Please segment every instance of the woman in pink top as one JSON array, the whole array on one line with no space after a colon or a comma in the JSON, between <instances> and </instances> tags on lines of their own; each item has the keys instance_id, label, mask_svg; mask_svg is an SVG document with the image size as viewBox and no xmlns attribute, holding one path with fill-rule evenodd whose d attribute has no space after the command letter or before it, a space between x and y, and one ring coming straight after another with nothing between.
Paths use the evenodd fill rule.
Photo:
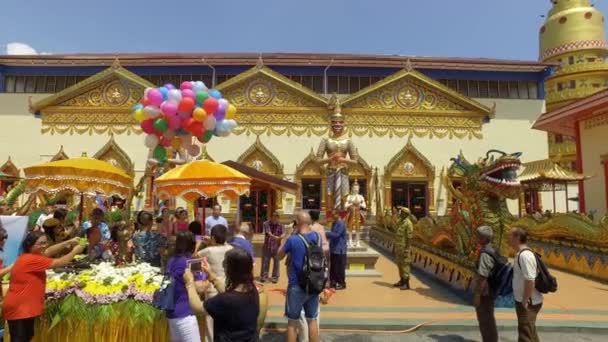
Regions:
<instances>
[{"instance_id":1,"label":"woman in pink top","mask_svg":"<svg viewBox=\"0 0 608 342\"><path fill-rule=\"evenodd\" d=\"M175 224L175 231L177 232L184 231L188 231L189 224L188 217L188 211L183 208L178 208L176 211L175 215L176 219Z\"/></svg>"}]
</instances>

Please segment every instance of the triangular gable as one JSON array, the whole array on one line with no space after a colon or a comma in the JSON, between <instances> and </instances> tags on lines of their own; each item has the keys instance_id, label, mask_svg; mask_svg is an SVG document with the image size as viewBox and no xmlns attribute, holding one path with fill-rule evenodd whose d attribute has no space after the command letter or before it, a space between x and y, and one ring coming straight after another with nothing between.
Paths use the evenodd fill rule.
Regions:
<instances>
[{"instance_id":1,"label":"triangular gable","mask_svg":"<svg viewBox=\"0 0 608 342\"><path fill-rule=\"evenodd\" d=\"M55 94L30 105L30 112L42 115L42 133L98 134L111 133L118 134L141 133L136 121L131 114L132 107L139 102L145 89L155 85L122 67L116 62L111 67Z\"/></svg>"},{"instance_id":2,"label":"triangular gable","mask_svg":"<svg viewBox=\"0 0 608 342\"><path fill-rule=\"evenodd\" d=\"M283 176L283 166L276 156L263 144L258 136L253 144L244 152L241 155L237 160L238 162L262 172L277 176Z\"/></svg>"},{"instance_id":3,"label":"triangular gable","mask_svg":"<svg viewBox=\"0 0 608 342\"><path fill-rule=\"evenodd\" d=\"M395 154L385 167L385 175L400 176L417 176L428 177L432 176L434 179L435 168L428 158L426 158L412 143L409 139L407 143L397 154Z\"/></svg>"},{"instance_id":4,"label":"triangular gable","mask_svg":"<svg viewBox=\"0 0 608 342\"><path fill-rule=\"evenodd\" d=\"M312 147L309 153L296 167L295 175L296 179L304 177L319 177L323 174L323 170L318 161L315 153Z\"/></svg>"},{"instance_id":5,"label":"triangular gable","mask_svg":"<svg viewBox=\"0 0 608 342\"><path fill-rule=\"evenodd\" d=\"M236 106L240 112L255 112L256 110L267 111L269 107L280 107L282 111L288 110L291 108L302 110L302 108L327 108L327 99L308 88L262 65L258 65L218 85L216 88L222 92L224 97Z\"/></svg>"},{"instance_id":6,"label":"triangular gable","mask_svg":"<svg viewBox=\"0 0 608 342\"><path fill-rule=\"evenodd\" d=\"M60 150L52 157L50 161L52 162L54 161L65 160L69 159L69 156L65 153L63 144L60 146Z\"/></svg>"},{"instance_id":7,"label":"triangular gable","mask_svg":"<svg viewBox=\"0 0 608 342\"><path fill-rule=\"evenodd\" d=\"M0 172L1 172L7 175L15 177L19 177L20 173L20 169L16 167L16 166L12 161L11 157L9 156L6 162L1 166L0 167Z\"/></svg>"},{"instance_id":8,"label":"triangular gable","mask_svg":"<svg viewBox=\"0 0 608 342\"><path fill-rule=\"evenodd\" d=\"M439 113L444 112L479 116L485 117L494 115L492 109L487 107L476 101L459 93L440 83L408 67L347 97L341 102L344 113L363 111L367 112L400 113Z\"/></svg>"},{"instance_id":9,"label":"triangular gable","mask_svg":"<svg viewBox=\"0 0 608 342\"><path fill-rule=\"evenodd\" d=\"M124 170L128 174L132 175L134 172L134 166L132 161L126 152L119 146L115 140L113 135L111 135L110 139L94 156L94 158L105 161Z\"/></svg>"}]
</instances>

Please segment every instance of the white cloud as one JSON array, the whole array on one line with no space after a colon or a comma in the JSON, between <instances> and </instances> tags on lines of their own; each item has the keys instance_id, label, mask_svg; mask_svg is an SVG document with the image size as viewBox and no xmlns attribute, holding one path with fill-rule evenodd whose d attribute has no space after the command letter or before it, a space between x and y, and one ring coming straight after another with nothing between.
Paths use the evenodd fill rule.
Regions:
<instances>
[{"instance_id":1,"label":"white cloud","mask_svg":"<svg viewBox=\"0 0 608 342\"><path fill-rule=\"evenodd\" d=\"M18 42L11 42L6 45L6 54L9 55L35 55L39 53L34 49L34 48L27 44Z\"/></svg>"}]
</instances>

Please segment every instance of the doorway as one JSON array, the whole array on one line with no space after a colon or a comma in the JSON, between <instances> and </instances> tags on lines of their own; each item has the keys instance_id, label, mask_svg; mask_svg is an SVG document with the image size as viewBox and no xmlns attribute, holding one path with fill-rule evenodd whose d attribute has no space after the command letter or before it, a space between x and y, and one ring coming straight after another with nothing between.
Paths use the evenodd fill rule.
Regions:
<instances>
[{"instance_id":1,"label":"doorway","mask_svg":"<svg viewBox=\"0 0 608 342\"><path fill-rule=\"evenodd\" d=\"M269 203L269 190L251 190L249 196L240 196L240 216L242 222L249 222L251 223L255 233L261 233L263 229L263 223L268 219Z\"/></svg>"},{"instance_id":2,"label":"doorway","mask_svg":"<svg viewBox=\"0 0 608 342\"><path fill-rule=\"evenodd\" d=\"M391 184L391 188L392 206L395 207L403 206L409 208L413 215L420 219L428 215L428 200L427 196L428 190L428 183L400 181L393 181Z\"/></svg>"},{"instance_id":3,"label":"doorway","mask_svg":"<svg viewBox=\"0 0 608 342\"><path fill-rule=\"evenodd\" d=\"M315 179L302 179L302 208L308 210L321 210L321 196L322 192L321 185L321 179L313 178Z\"/></svg>"}]
</instances>

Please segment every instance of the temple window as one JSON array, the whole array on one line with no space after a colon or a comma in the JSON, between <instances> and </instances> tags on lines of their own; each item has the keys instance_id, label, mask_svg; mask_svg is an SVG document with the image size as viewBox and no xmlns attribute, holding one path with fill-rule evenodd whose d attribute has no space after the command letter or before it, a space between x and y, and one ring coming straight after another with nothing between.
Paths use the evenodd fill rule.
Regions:
<instances>
[{"instance_id":1,"label":"temple window","mask_svg":"<svg viewBox=\"0 0 608 342\"><path fill-rule=\"evenodd\" d=\"M564 138L563 140L563 135L559 134L557 134L553 137L555 137L555 143L561 144L562 142L563 144Z\"/></svg>"},{"instance_id":2,"label":"temple window","mask_svg":"<svg viewBox=\"0 0 608 342\"><path fill-rule=\"evenodd\" d=\"M321 179L302 179L302 207L308 210L312 209L321 210Z\"/></svg>"},{"instance_id":3,"label":"temple window","mask_svg":"<svg viewBox=\"0 0 608 342\"><path fill-rule=\"evenodd\" d=\"M569 84L569 88L571 89L575 89L576 87L576 80L571 80Z\"/></svg>"},{"instance_id":4,"label":"temple window","mask_svg":"<svg viewBox=\"0 0 608 342\"><path fill-rule=\"evenodd\" d=\"M571 65L573 65L575 62L574 56L569 56L568 59L568 63Z\"/></svg>"}]
</instances>

